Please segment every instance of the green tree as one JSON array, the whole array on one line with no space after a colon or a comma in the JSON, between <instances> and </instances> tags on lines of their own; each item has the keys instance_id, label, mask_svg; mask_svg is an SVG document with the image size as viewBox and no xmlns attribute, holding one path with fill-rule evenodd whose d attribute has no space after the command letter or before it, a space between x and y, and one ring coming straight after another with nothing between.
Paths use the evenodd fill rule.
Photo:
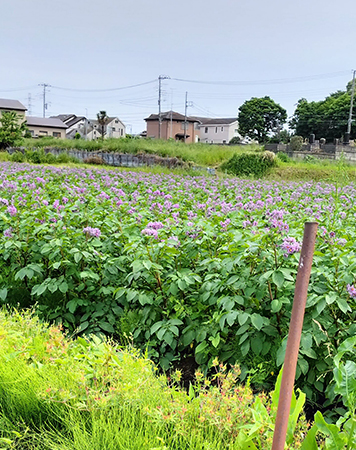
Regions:
<instances>
[{"instance_id":1,"label":"green tree","mask_svg":"<svg viewBox=\"0 0 356 450\"><path fill-rule=\"evenodd\" d=\"M3 112L0 118L0 149L4 149L13 146L21 144L24 134L27 130L26 121L24 121L22 116L13 111Z\"/></svg>"},{"instance_id":2,"label":"green tree","mask_svg":"<svg viewBox=\"0 0 356 450\"><path fill-rule=\"evenodd\" d=\"M268 136L274 131L281 128L287 119L287 113L285 109L275 102L270 97L266 96L262 98L252 98L244 103L239 109L238 119L239 125L239 133L243 136L247 136L252 139L256 139L259 143L264 143L268 141Z\"/></svg>"},{"instance_id":3,"label":"green tree","mask_svg":"<svg viewBox=\"0 0 356 450\"><path fill-rule=\"evenodd\" d=\"M338 92L329 95L325 100L314 102L309 102L304 98L299 100L293 116L289 124L290 128L294 130L296 134L307 138L313 132L317 139L324 138L330 141L336 138L341 138L347 130L347 125L351 98L347 92ZM351 137L353 138L356 136L355 131L353 131Z\"/></svg>"},{"instance_id":4,"label":"green tree","mask_svg":"<svg viewBox=\"0 0 356 450\"><path fill-rule=\"evenodd\" d=\"M97 120L101 128L101 138L103 141L104 137L105 128L108 122L108 117L106 111L102 110L104 111L99 111L99 113L97 115Z\"/></svg>"}]
</instances>

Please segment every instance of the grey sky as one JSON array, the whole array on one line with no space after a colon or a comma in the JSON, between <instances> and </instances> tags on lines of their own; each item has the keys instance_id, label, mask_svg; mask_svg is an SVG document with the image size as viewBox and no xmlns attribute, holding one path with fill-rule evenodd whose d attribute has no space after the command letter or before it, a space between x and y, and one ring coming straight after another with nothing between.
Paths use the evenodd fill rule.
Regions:
<instances>
[{"instance_id":1,"label":"grey sky","mask_svg":"<svg viewBox=\"0 0 356 450\"><path fill-rule=\"evenodd\" d=\"M194 105L187 110L190 115L211 115L235 117L239 106L250 97L269 95L292 114L298 99L318 100L339 89L344 89L351 76L351 69L356 68L355 46L356 38L356 4L354 0L327 1L317 0L282 1L244 0L237 1L185 0L174 1L142 0L121 1L107 0L0 0L0 63L0 97L18 99L28 107L28 93L32 99L32 115L42 116L41 82L54 86L48 90L48 116L63 113L87 114L93 118L99 110L106 110L109 115L118 115L128 126L128 131L139 132L145 128L144 117L157 110L158 82L120 91L100 92L86 92L57 89L106 89L131 85L157 79L160 74L187 80L236 82L244 81L252 84L229 85L190 83L168 80L163 82L164 92L162 110L169 110L172 102L174 111L184 112L185 91ZM324 74L335 74L334 76L318 77Z\"/></svg>"}]
</instances>

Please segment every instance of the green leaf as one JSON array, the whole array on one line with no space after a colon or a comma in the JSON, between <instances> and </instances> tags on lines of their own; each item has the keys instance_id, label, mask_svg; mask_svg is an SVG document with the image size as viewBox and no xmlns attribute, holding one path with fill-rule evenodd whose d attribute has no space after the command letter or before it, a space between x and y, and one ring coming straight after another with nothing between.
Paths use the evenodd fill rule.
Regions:
<instances>
[{"instance_id":1,"label":"green leaf","mask_svg":"<svg viewBox=\"0 0 356 450\"><path fill-rule=\"evenodd\" d=\"M64 281L59 285L59 289L62 293L66 293L68 290L68 285L66 281Z\"/></svg>"},{"instance_id":2,"label":"green leaf","mask_svg":"<svg viewBox=\"0 0 356 450\"><path fill-rule=\"evenodd\" d=\"M203 352L208 346L208 343L205 341L202 342L196 347L195 352L196 354L199 353Z\"/></svg>"},{"instance_id":3,"label":"green leaf","mask_svg":"<svg viewBox=\"0 0 356 450\"><path fill-rule=\"evenodd\" d=\"M7 296L8 292L7 288L4 288L0 289L0 299L3 301L5 301Z\"/></svg>"},{"instance_id":4,"label":"green leaf","mask_svg":"<svg viewBox=\"0 0 356 450\"><path fill-rule=\"evenodd\" d=\"M78 305L77 300L78 299L74 299L70 300L67 304L68 305L66 305L70 312L74 314L75 310L76 310Z\"/></svg>"},{"instance_id":5,"label":"green leaf","mask_svg":"<svg viewBox=\"0 0 356 450\"><path fill-rule=\"evenodd\" d=\"M258 314L255 313L251 315L251 321L252 325L258 330L261 330L262 327L264 322L263 317Z\"/></svg>"},{"instance_id":6,"label":"green leaf","mask_svg":"<svg viewBox=\"0 0 356 450\"><path fill-rule=\"evenodd\" d=\"M82 254L79 252L78 252L74 254L74 259L77 264L82 258Z\"/></svg>"},{"instance_id":7,"label":"green leaf","mask_svg":"<svg viewBox=\"0 0 356 450\"><path fill-rule=\"evenodd\" d=\"M152 325L152 326L150 330L151 332L151 334L153 334L159 329L160 329L163 323L162 321L159 321Z\"/></svg>"},{"instance_id":8,"label":"green leaf","mask_svg":"<svg viewBox=\"0 0 356 450\"><path fill-rule=\"evenodd\" d=\"M263 343L262 340L256 337L251 340L251 348L253 352L257 355L259 355L261 352L263 347Z\"/></svg>"},{"instance_id":9,"label":"green leaf","mask_svg":"<svg viewBox=\"0 0 356 450\"><path fill-rule=\"evenodd\" d=\"M273 272L272 276L272 280L275 285L279 288L282 287L283 284L285 279L283 274L280 270L276 270L278 271Z\"/></svg>"},{"instance_id":10,"label":"green leaf","mask_svg":"<svg viewBox=\"0 0 356 450\"><path fill-rule=\"evenodd\" d=\"M342 312L346 314L349 311L351 311L351 309L347 302L344 298L338 297L337 297L336 301L338 305Z\"/></svg>"},{"instance_id":11,"label":"green leaf","mask_svg":"<svg viewBox=\"0 0 356 450\"><path fill-rule=\"evenodd\" d=\"M216 348L217 348L220 342L220 335L218 332L217 335L211 339L212 345Z\"/></svg>"},{"instance_id":12,"label":"green leaf","mask_svg":"<svg viewBox=\"0 0 356 450\"><path fill-rule=\"evenodd\" d=\"M251 341L247 340L241 345L240 349L242 354L242 356L246 356L250 349L250 342Z\"/></svg>"},{"instance_id":13,"label":"green leaf","mask_svg":"<svg viewBox=\"0 0 356 450\"><path fill-rule=\"evenodd\" d=\"M245 323L248 319L250 317L248 313L243 312L239 312L238 315L238 321L240 325L241 326L245 324Z\"/></svg>"},{"instance_id":14,"label":"green leaf","mask_svg":"<svg viewBox=\"0 0 356 450\"><path fill-rule=\"evenodd\" d=\"M301 450L318 450L318 446L316 440L316 434L318 431L318 427L314 424L310 429L307 434L304 440L300 449Z\"/></svg>"},{"instance_id":15,"label":"green leaf","mask_svg":"<svg viewBox=\"0 0 356 450\"><path fill-rule=\"evenodd\" d=\"M109 333L114 333L115 331L113 327L110 323L106 322L99 322L98 325L101 329Z\"/></svg>"},{"instance_id":16,"label":"green leaf","mask_svg":"<svg viewBox=\"0 0 356 450\"><path fill-rule=\"evenodd\" d=\"M276 299L274 299L271 303L271 311L274 313L279 312L282 306L282 302L280 300Z\"/></svg>"},{"instance_id":17,"label":"green leaf","mask_svg":"<svg viewBox=\"0 0 356 450\"><path fill-rule=\"evenodd\" d=\"M344 435L340 433L340 430L338 426L327 423L324 418L321 412L319 410L314 417L315 424L318 428L318 430L329 437L331 441L332 446L328 447L331 450L336 450L343 449L345 444L346 444L346 440Z\"/></svg>"},{"instance_id":18,"label":"green leaf","mask_svg":"<svg viewBox=\"0 0 356 450\"><path fill-rule=\"evenodd\" d=\"M192 330L189 330L185 333L184 333L182 337L183 343L183 344L185 347L190 345L194 339L196 334L194 330L190 329Z\"/></svg>"},{"instance_id":19,"label":"green leaf","mask_svg":"<svg viewBox=\"0 0 356 450\"><path fill-rule=\"evenodd\" d=\"M238 312L236 311L231 311L227 314L226 319L226 320L229 326L232 326L235 322L237 315L238 317Z\"/></svg>"}]
</instances>

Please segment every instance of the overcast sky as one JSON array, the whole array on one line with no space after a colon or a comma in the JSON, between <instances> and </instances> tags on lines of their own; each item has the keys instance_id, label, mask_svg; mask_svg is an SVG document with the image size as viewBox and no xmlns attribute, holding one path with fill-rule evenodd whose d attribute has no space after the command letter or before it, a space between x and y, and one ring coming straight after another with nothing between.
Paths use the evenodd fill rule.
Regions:
<instances>
[{"instance_id":1,"label":"overcast sky","mask_svg":"<svg viewBox=\"0 0 356 450\"><path fill-rule=\"evenodd\" d=\"M47 91L48 109L45 116L69 113L94 117L99 110L106 110L108 115L120 117L127 126L127 131L139 132L145 129L144 117L158 112L158 75L165 75L171 78L163 81L163 96L162 111L173 109L184 114L185 91L191 106L187 109L189 115L225 117L236 117L239 105L252 97L270 96L284 107L292 116L297 99L319 100L339 89L343 89L352 77L352 69L356 69L356 0L300 0L292 2L287 0L178 0L99 0L0 0L0 97L20 100L34 116L42 116L42 82L51 85ZM144 83L142 86L119 90L107 90ZM173 79L192 80L197 82L178 81Z\"/></svg>"}]
</instances>

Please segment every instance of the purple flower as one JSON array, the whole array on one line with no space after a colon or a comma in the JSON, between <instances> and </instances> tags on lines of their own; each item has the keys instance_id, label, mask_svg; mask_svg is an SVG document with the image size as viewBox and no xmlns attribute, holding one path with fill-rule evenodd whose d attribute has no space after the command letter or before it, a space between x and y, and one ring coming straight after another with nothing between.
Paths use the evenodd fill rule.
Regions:
<instances>
[{"instance_id":1,"label":"purple flower","mask_svg":"<svg viewBox=\"0 0 356 450\"><path fill-rule=\"evenodd\" d=\"M220 224L221 226L224 230L225 232L228 226L231 222L231 221L228 217L225 221L221 221Z\"/></svg>"},{"instance_id":2,"label":"purple flower","mask_svg":"<svg viewBox=\"0 0 356 450\"><path fill-rule=\"evenodd\" d=\"M155 229L151 228L146 228L142 230L141 233L142 234L147 236L151 236L155 238L156 240L158 237L158 233Z\"/></svg>"},{"instance_id":3,"label":"purple flower","mask_svg":"<svg viewBox=\"0 0 356 450\"><path fill-rule=\"evenodd\" d=\"M356 289L354 285L347 284L349 285L347 285L347 290L351 298L356 298Z\"/></svg>"},{"instance_id":4,"label":"purple flower","mask_svg":"<svg viewBox=\"0 0 356 450\"><path fill-rule=\"evenodd\" d=\"M146 227L146 228L156 230L160 229L164 227L164 224L161 222L149 222Z\"/></svg>"},{"instance_id":5,"label":"purple flower","mask_svg":"<svg viewBox=\"0 0 356 450\"><path fill-rule=\"evenodd\" d=\"M9 207L8 205L7 211L11 216L15 216L17 214L17 210L15 206L11 205Z\"/></svg>"},{"instance_id":6,"label":"purple flower","mask_svg":"<svg viewBox=\"0 0 356 450\"><path fill-rule=\"evenodd\" d=\"M4 231L3 233L5 237L11 238L13 235L12 236L12 231L13 231L11 227L5 230Z\"/></svg>"},{"instance_id":7,"label":"purple flower","mask_svg":"<svg viewBox=\"0 0 356 450\"><path fill-rule=\"evenodd\" d=\"M101 230L97 228L87 227L83 229L83 233L87 234L89 236L96 237L100 237L101 235Z\"/></svg>"},{"instance_id":8,"label":"purple flower","mask_svg":"<svg viewBox=\"0 0 356 450\"><path fill-rule=\"evenodd\" d=\"M281 245L282 250L284 250L284 256L287 257L291 254L293 254L300 251L301 249L301 244L298 242L297 242L295 238L291 237L286 237Z\"/></svg>"}]
</instances>

